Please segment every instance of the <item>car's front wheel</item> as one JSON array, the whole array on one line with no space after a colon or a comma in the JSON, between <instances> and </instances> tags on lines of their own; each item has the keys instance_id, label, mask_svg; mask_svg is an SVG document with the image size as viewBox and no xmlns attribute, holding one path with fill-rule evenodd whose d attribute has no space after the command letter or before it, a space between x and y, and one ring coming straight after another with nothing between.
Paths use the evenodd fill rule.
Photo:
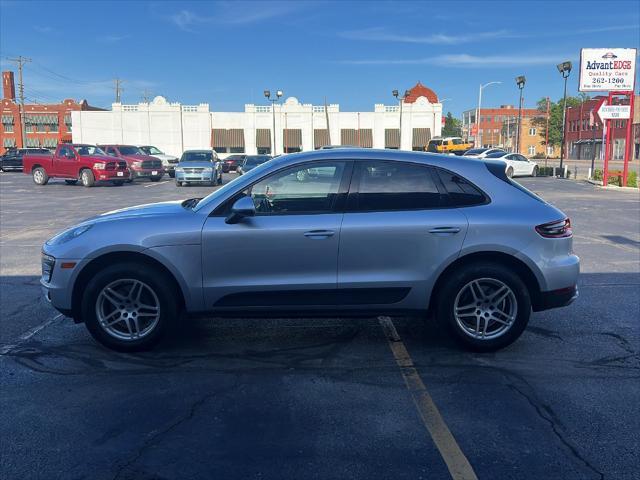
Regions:
<instances>
[{"instance_id":1,"label":"car's front wheel","mask_svg":"<svg viewBox=\"0 0 640 480\"><path fill-rule=\"evenodd\" d=\"M529 292L524 282L514 271L502 265L489 263L474 263L455 270L444 279L443 288L438 292L437 307L438 317L445 325L454 338L466 348L477 351L494 351L510 345L522 334L529 320L531 309L531 300Z\"/></svg>"},{"instance_id":2,"label":"car's front wheel","mask_svg":"<svg viewBox=\"0 0 640 480\"><path fill-rule=\"evenodd\" d=\"M88 169L86 169L81 172L80 178L83 186L86 187L93 187L95 184L95 179L94 175L92 171Z\"/></svg>"},{"instance_id":3,"label":"car's front wheel","mask_svg":"<svg viewBox=\"0 0 640 480\"><path fill-rule=\"evenodd\" d=\"M130 263L116 264L99 271L88 283L82 298L82 317L90 333L97 341L111 349L130 352L152 349L163 337L177 318L180 311L175 296L173 280L160 270L146 264Z\"/></svg>"}]
</instances>

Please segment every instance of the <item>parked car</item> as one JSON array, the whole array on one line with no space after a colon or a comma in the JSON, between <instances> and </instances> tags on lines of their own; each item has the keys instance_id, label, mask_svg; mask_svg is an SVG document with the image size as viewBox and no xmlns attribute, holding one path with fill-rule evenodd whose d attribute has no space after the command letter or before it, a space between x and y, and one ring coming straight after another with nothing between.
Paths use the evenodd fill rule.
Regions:
<instances>
[{"instance_id":1,"label":"parked car","mask_svg":"<svg viewBox=\"0 0 640 480\"><path fill-rule=\"evenodd\" d=\"M153 182L161 180L164 175L164 170L162 166L162 161L152 156L146 154L136 146L132 145L98 145L108 155L123 160L126 162L131 172L131 181L142 178L146 178Z\"/></svg>"},{"instance_id":2,"label":"parked car","mask_svg":"<svg viewBox=\"0 0 640 480\"><path fill-rule=\"evenodd\" d=\"M239 167L238 165L237 172L240 176L245 174L254 168L272 159L271 155L248 155L243 162Z\"/></svg>"},{"instance_id":3,"label":"parked car","mask_svg":"<svg viewBox=\"0 0 640 480\"><path fill-rule=\"evenodd\" d=\"M426 147L426 151L434 153L452 153L456 155L461 155L466 151L472 147L472 144L464 141L461 137L435 137L429 141Z\"/></svg>"},{"instance_id":4,"label":"parked car","mask_svg":"<svg viewBox=\"0 0 640 480\"><path fill-rule=\"evenodd\" d=\"M154 146L148 145L141 145L137 147L145 154L159 159L162 161L162 165L165 171L169 176L169 177L174 178L175 174L175 167L179 161L178 157L166 154Z\"/></svg>"},{"instance_id":5,"label":"parked car","mask_svg":"<svg viewBox=\"0 0 640 480\"><path fill-rule=\"evenodd\" d=\"M237 171L238 167L242 164L247 156L246 154L234 154L225 158L222 163L223 171L225 173L232 171Z\"/></svg>"},{"instance_id":6,"label":"parked car","mask_svg":"<svg viewBox=\"0 0 640 480\"><path fill-rule=\"evenodd\" d=\"M421 314L434 310L437 318L462 345L475 350L495 350L513 343L525 329L531 312L569 305L576 297L580 259L572 253L572 226L565 214L505 176L504 163L396 150L336 149L286 155L257 167L203 198L165 202L116 210L78 224L49 239L43 247L41 284L46 298L63 314L84 323L96 340L115 350L132 351L151 348L187 313L208 311L217 316L266 315L293 316ZM308 175L310 168L323 175Z\"/></svg>"},{"instance_id":7,"label":"parked car","mask_svg":"<svg viewBox=\"0 0 640 480\"><path fill-rule=\"evenodd\" d=\"M521 176L537 176L538 172L538 167L537 163L530 160L523 155L514 153L502 152L495 152L486 156L485 159L498 160L505 162L505 172L508 177Z\"/></svg>"},{"instance_id":8,"label":"parked car","mask_svg":"<svg viewBox=\"0 0 640 480\"><path fill-rule=\"evenodd\" d=\"M51 154L52 152L45 148L21 148L19 149L14 149L7 151L4 155L0 156L0 171L23 171L23 156L26 154Z\"/></svg>"},{"instance_id":9,"label":"parked car","mask_svg":"<svg viewBox=\"0 0 640 480\"><path fill-rule=\"evenodd\" d=\"M482 159L485 158L489 155L495 153L502 152L506 153L505 149L499 148L474 148L466 151L462 156L480 158Z\"/></svg>"},{"instance_id":10,"label":"parked car","mask_svg":"<svg viewBox=\"0 0 640 480\"><path fill-rule=\"evenodd\" d=\"M203 183L211 185L222 184L223 180L222 175L222 163L219 159L217 153L213 150L187 150L182 155L180 161L176 167L175 172L175 180L177 186L186 186L193 183Z\"/></svg>"},{"instance_id":11,"label":"parked car","mask_svg":"<svg viewBox=\"0 0 640 480\"><path fill-rule=\"evenodd\" d=\"M34 182L39 185L46 185L51 178L63 178L67 184L73 185L80 181L86 187L92 187L97 182L110 182L119 187L131 176L125 161L112 158L106 155L101 149L94 145L80 144L59 144L54 154L25 154L23 158L23 172L32 176Z\"/></svg>"}]
</instances>

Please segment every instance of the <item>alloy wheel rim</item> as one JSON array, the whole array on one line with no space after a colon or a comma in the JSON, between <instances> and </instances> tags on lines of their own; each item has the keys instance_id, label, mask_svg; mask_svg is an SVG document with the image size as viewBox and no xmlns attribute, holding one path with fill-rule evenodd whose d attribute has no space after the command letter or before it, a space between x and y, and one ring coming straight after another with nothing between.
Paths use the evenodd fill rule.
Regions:
<instances>
[{"instance_id":1,"label":"alloy wheel rim","mask_svg":"<svg viewBox=\"0 0 640 480\"><path fill-rule=\"evenodd\" d=\"M96 315L100 326L109 335L117 339L127 341L135 341L147 336L158 326L161 311L158 297L152 288L142 281L135 279L118 279L103 287L97 298L96 305Z\"/></svg>"},{"instance_id":2,"label":"alloy wheel rim","mask_svg":"<svg viewBox=\"0 0 640 480\"><path fill-rule=\"evenodd\" d=\"M454 301L454 315L457 325L466 335L479 340L491 340L502 336L510 330L515 322L518 310L517 298L511 288L502 281L492 278L479 278L471 281L461 288Z\"/></svg>"},{"instance_id":3,"label":"alloy wheel rim","mask_svg":"<svg viewBox=\"0 0 640 480\"><path fill-rule=\"evenodd\" d=\"M34 177L37 183L41 183L43 179L43 176L41 171L40 170L36 170L34 173Z\"/></svg>"}]
</instances>

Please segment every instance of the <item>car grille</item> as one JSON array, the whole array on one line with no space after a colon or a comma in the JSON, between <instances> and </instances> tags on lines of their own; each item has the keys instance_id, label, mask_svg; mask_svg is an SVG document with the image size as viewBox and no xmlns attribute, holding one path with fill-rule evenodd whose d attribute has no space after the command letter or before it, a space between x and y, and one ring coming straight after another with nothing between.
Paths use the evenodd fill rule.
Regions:
<instances>
[{"instance_id":1,"label":"car grille","mask_svg":"<svg viewBox=\"0 0 640 480\"><path fill-rule=\"evenodd\" d=\"M163 163L159 160L146 160L142 162L142 168L144 169L161 168L162 164Z\"/></svg>"},{"instance_id":2,"label":"car grille","mask_svg":"<svg viewBox=\"0 0 640 480\"><path fill-rule=\"evenodd\" d=\"M105 166L105 170L115 170L116 168L116 162L107 162Z\"/></svg>"},{"instance_id":3,"label":"car grille","mask_svg":"<svg viewBox=\"0 0 640 480\"><path fill-rule=\"evenodd\" d=\"M118 168L119 170L123 170L127 169L127 162L123 161L118 161Z\"/></svg>"},{"instance_id":4,"label":"car grille","mask_svg":"<svg viewBox=\"0 0 640 480\"><path fill-rule=\"evenodd\" d=\"M188 167L183 169L184 173L191 174L201 174L204 170L204 168L198 167Z\"/></svg>"}]
</instances>

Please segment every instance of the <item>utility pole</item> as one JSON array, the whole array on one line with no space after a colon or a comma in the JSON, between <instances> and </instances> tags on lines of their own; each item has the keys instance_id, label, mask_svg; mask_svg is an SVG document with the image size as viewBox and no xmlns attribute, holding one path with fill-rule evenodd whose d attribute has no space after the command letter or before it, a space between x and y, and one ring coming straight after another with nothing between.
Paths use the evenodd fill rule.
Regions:
<instances>
[{"instance_id":1,"label":"utility pole","mask_svg":"<svg viewBox=\"0 0 640 480\"><path fill-rule=\"evenodd\" d=\"M20 110L21 134L22 148L26 147L26 133L25 116L25 112L23 72L23 65L32 61L32 59L21 56L16 57L18 58L8 58L8 61L14 62L18 65L19 77L19 88Z\"/></svg>"},{"instance_id":2,"label":"utility pole","mask_svg":"<svg viewBox=\"0 0 640 480\"><path fill-rule=\"evenodd\" d=\"M115 98L115 103L121 103L121 93L123 90L122 85L123 81L119 78L115 78L114 80Z\"/></svg>"}]
</instances>

